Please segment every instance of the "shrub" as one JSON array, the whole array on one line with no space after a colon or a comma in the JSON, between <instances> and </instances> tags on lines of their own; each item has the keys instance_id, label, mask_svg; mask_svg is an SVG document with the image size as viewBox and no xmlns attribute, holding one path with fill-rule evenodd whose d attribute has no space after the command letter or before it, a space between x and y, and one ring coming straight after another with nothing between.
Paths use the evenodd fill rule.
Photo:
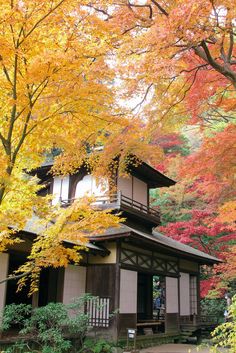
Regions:
<instances>
[{"instance_id":1,"label":"shrub","mask_svg":"<svg viewBox=\"0 0 236 353\"><path fill-rule=\"evenodd\" d=\"M12 305L7 305L1 315L0 323L1 323L0 327L0 331L5 331L12 327L17 325L20 328L22 328L27 317L31 314L32 310L32 309L31 305L21 304L10 304Z\"/></svg>"},{"instance_id":2,"label":"shrub","mask_svg":"<svg viewBox=\"0 0 236 353\"><path fill-rule=\"evenodd\" d=\"M112 351L112 345L108 342L102 339L95 341L91 339L86 339L81 350L81 353L111 353Z\"/></svg>"},{"instance_id":3,"label":"shrub","mask_svg":"<svg viewBox=\"0 0 236 353\"><path fill-rule=\"evenodd\" d=\"M225 311L227 306L226 301L225 299L221 298L215 298L213 299L209 298L205 298L201 300L201 311L202 315L210 316L214 316L217 318L217 322L219 322L220 323L224 321L224 311Z\"/></svg>"},{"instance_id":4,"label":"shrub","mask_svg":"<svg viewBox=\"0 0 236 353\"><path fill-rule=\"evenodd\" d=\"M229 309L229 321L222 324L217 327L212 333L213 337L214 349L213 347L212 352L217 352L218 347L229 347L229 353L235 353L236 351L236 296L234 296L232 300L232 303Z\"/></svg>"},{"instance_id":5,"label":"shrub","mask_svg":"<svg viewBox=\"0 0 236 353\"><path fill-rule=\"evenodd\" d=\"M29 305L21 304L17 305L13 304L6 306L3 312L1 330L3 331L7 330L16 324L20 324L21 329L19 333L19 341L8 349L7 352L16 353L31 352L54 353L62 353L68 351L72 352L74 348L72 345L71 337L76 338L79 348L81 348L82 342L89 328L88 321L89 317L84 312L84 306L88 299L93 297L86 295L83 297L74 299L72 303L67 305L60 303L50 303L46 306L33 309Z\"/></svg>"}]
</instances>

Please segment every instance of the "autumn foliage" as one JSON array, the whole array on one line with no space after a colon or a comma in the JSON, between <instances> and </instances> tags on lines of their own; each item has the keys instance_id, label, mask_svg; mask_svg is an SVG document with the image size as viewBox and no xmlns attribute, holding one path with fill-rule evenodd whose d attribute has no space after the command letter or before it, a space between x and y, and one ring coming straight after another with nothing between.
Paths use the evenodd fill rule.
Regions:
<instances>
[{"instance_id":1,"label":"autumn foliage","mask_svg":"<svg viewBox=\"0 0 236 353\"><path fill-rule=\"evenodd\" d=\"M50 225L51 220L62 220L61 211L50 207L50 198L42 198L37 195L41 187L36 177L30 176L31 171L40 166L50 152L55 149L62 151L55 161L54 172L63 175L74 172L85 160L96 175L109 176L109 168L115 157L120 156L120 168L124 170L130 154L135 153L140 159L157 152L150 152L142 121L137 117L130 121L129 109L121 108L117 100L116 88L112 83L116 74L108 62L112 47L112 35L110 25L87 7L84 1L53 0L49 1L9 1L0 1L0 40L1 44L0 61L0 104L1 108L0 121L0 250L4 250L10 245L18 241L17 232L23 229L28 219L35 215L44 219L46 224ZM118 220L106 213L100 212L99 219L90 230L96 232L99 228L117 224ZM80 211L87 222L91 223L89 204L87 201L87 214L82 204ZM43 235L44 243L39 236L38 249L50 248L48 238ZM62 239L60 226L53 226L56 243ZM97 152L93 147L104 145L104 151ZM78 231L78 240L84 242L82 235ZM56 254L61 258L62 247ZM65 221L64 227L69 228Z\"/></svg>"},{"instance_id":2,"label":"autumn foliage","mask_svg":"<svg viewBox=\"0 0 236 353\"><path fill-rule=\"evenodd\" d=\"M236 146L235 107L236 69L235 34L236 0L142 1L64 0L0 1L0 107L0 251L17 242L18 233L32 216L45 220L44 229L37 238L24 271L34 270L35 277L41 266L65 266L70 260L79 261L79 254L63 247L64 236L83 245L86 241L81 231L83 227L95 233L112 225L117 226L120 220L106 212L97 214L89 206L89 199L64 210L50 207L50 197L42 198L37 195L41 187L36 177L32 177L32 170L38 168L52 150L58 149L61 153L55 160L53 172L58 175L74 174L83 162L87 164L96 177L110 177L118 167L123 174L133 155L148 161L177 180L177 186L156 193L153 202L163 213L162 231L176 239L223 258L230 259L230 267L223 269L229 278L235 278L235 247L229 248L234 244L236 211L235 192L235 150ZM73 227L69 226L68 220L73 220ZM55 252L50 251L53 244ZM119 158L119 165L114 164ZM187 131L193 129L192 135Z\"/></svg>"},{"instance_id":3,"label":"autumn foliage","mask_svg":"<svg viewBox=\"0 0 236 353\"><path fill-rule=\"evenodd\" d=\"M222 0L206 1L159 1L155 0L137 1L122 1L114 7L104 6L98 0L94 6L103 10L107 20L113 27L119 30L119 36L116 44L119 49L119 56L121 60L120 73L124 83L123 88L126 96L141 96L138 105L134 104L134 110L138 113L148 116L152 126L159 123L159 129L168 129L174 125L178 126L190 118L192 122L203 121L221 118L223 108L225 116L234 114L235 106L236 69L235 54L235 1ZM145 107L140 109L141 102Z\"/></svg>"},{"instance_id":4,"label":"autumn foliage","mask_svg":"<svg viewBox=\"0 0 236 353\"><path fill-rule=\"evenodd\" d=\"M161 209L163 225L158 230L175 239L221 259L223 263L216 266L212 273L206 268L201 287L201 295L204 297L211 289L217 289L218 294L222 294L229 284L236 279L235 248L236 241L235 224L236 215L235 212L235 206L234 163L233 159L234 149L234 136L233 132L235 127L233 124L228 124L221 130L206 135L198 148L194 148L192 154L190 149L188 156L166 154L165 165L166 170L180 180L178 184L168 190L159 191L157 195L153 194L153 203Z\"/></svg>"},{"instance_id":5,"label":"autumn foliage","mask_svg":"<svg viewBox=\"0 0 236 353\"><path fill-rule=\"evenodd\" d=\"M160 152L150 150L143 123L138 116L130 121L130 109L120 106L116 88L113 84L115 73L108 61L112 51L113 34L110 25L85 6L87 2L74 0L30 1L0 1L0 105L1 109L0 118L0 251L4 251L18 242L23 242L18 232L24 229L28 221L33 218L37 235L27 261L15 274L22 285L26 275L30 275L32 282L31 291L35 290L41 267L66 266L70 261L79 262L81 249L87 242L84 231L94 234L104 231L107 227L119 225L120 219L108 212L97 212L90 206L91 200L86 199L65 209L51 206L51 197L39 197L41 186L32 171L39 167L55 148L61 152L54 162L54 174L64 175L75 172L85 161L95 175L109 178L113 161L119 156L120 160L119 168L124 172L131 153L142 159L152 155L160 156ZM104 151L96 152L95 147L104 145ZM65 246L65 238L70 245Z\"/></svg>"}]
</instances>

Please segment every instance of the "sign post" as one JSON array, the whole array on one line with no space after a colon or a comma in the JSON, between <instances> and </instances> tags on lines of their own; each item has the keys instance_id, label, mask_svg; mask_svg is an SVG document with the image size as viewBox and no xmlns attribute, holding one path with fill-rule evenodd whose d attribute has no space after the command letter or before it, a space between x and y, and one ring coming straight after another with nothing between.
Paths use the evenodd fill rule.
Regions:
<instances>
[{"instance_id":1,"label":"sign post","mask_svg":"<svg viewBox=\"0 0 236 353\"><path fill-rule=\"evenodd\" d=\"M132 350L132 351L136 351L136 342L137 330L132 328L133 329L129 328L127 330L127 350L129 350L129 346Z\"/></svg>"}]
</instances>

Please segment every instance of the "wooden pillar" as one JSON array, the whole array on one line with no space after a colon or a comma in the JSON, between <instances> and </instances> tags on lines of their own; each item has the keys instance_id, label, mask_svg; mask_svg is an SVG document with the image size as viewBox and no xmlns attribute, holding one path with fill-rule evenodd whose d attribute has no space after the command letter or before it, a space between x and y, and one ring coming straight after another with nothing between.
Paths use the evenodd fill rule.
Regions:
<instances>
[{"instance_id":1,"label":"wooden pillar","mask_svg":"<svg viewBox=\"0 0 236 353\"><path fill-rule=\"evenodd\" d=\"M0 281L5 279L6 278L8 274L9 260L9 254L5 253L0 253L0 270L1 268L0 275ZM0 284L0 311L2 311L5 305L6 298L7 282L3 282L5 283Z\"/></svg>"}]
</instances>

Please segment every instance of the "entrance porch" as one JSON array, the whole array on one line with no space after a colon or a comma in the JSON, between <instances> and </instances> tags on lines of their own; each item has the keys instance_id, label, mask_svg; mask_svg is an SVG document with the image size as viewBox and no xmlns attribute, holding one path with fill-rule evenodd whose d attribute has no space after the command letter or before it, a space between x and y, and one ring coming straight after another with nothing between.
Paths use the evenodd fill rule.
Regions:
<instances>
[{"instance_id":1,"label":"entrance porch","mask_svg":"<svg viewBox=\"0 0 236 353\"><path fill-rule=\"evenodd\" d=\"M138 334L155 333L165 333L165 277L151 274L143 273L138 272L137 300L137 321L136 325Z\"/></svg>"},{"instance_id":2,"label":"entrance porch","mask_svg":"<svg viewBox=\"0 0 236 353\"><path fill-rule=\"evenodd\" d=\"M135 271L124 269L120 269L120 304L118 332L118 337L122 336L124 337L127 333L127 328L137 329L138 335L160 334L175 333L180 332L179 323L179 293L178 278L174 277L170 277L142 271Z\"/></svg>"}]
</instances>

